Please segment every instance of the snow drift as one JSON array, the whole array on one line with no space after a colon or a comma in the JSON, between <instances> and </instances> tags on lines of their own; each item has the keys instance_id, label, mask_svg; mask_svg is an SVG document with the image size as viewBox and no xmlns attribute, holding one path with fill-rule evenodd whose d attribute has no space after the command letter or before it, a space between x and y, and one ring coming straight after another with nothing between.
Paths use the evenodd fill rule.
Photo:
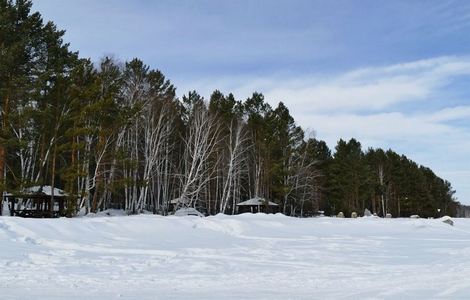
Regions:
<instances>
[{"instance_id":1,"label":"snow drift","mask_svg":"<svg viewBox=\"0 0 470 300\"><path fill-rule=\"evenodd\" d=\"M145 215L133 216L100 216L69 219L25 219L10 217L0 217L0 299L7 299L231 299L259 299L390 298L463 298L470 295L470 220L454 218L454 227L437 220L360 218L356 219L324 218L297 219L280 215L244 214L236 216L219 215L205 218L190 216L185 217Z\"/></svg>"}]
</instances>

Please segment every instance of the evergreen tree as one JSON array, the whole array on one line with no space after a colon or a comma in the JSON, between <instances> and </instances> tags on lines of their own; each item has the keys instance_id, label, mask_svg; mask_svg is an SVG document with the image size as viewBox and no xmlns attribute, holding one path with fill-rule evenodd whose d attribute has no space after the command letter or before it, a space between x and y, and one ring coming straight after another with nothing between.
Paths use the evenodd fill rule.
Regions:
<instances>
[{"instance_id":1,"label":"evergreen tree","mask_svg":"<svg viewBox=\"0 0 470 300\"><path fill-rule=\"evenodd\" d=\"M1 104L0 119L0 195L4 192L6 188L15 188L15 182L9 182L16 176L5 176L13 167L9 169L8 164L15 164L14 152L11 148L15 146L15 133L10 129L17 128L21 140L22 134L19 130L24 124L15 124L15 121L24 121L24 119L14 116L21 113L21 107L26 107L31 99L31 95L35 81L36 60L41 32L43 25L39 13L30 14L32 2L22 0L14 1L6 0L0 0L0 98Z\"/></svg>"},{"instance_id":2,"label":"evergreen tree","mask_svg":"<svg viewBox=\"0 0 470 300\"><path fill-rule=\"evenodd\" d=\"M358 212L363 210L365 205L364 200L367 194L368 186L369 182L367 165L365 164L364 155L361 149L361 144L353 138L349 142L339 141L335 149L334 159L331 165L330 176L330 201L332 201L332 211L337 212L342 211L347 214L349 214L354 211Z\"/></svg>"}]
</instances>

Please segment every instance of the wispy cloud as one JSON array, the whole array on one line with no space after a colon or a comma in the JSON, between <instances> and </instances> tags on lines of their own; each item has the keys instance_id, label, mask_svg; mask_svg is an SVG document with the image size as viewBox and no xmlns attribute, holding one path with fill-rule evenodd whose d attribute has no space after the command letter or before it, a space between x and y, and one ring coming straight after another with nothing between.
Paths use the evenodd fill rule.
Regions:
<instances>
[{"instance_id":1,"label":"wispy cloud","mask_svg":"<svg viewBox=\"0 0 470 300\"><path fill-rule=\"evenodd\" d=\"M275 102L282 101L286 103L294 110L312 113L326 112L381 111L395 105L408 102L425 101L435 93L439 92L455 78L459 76L470 75L470 57L440 57L431 59L380 67L359 69L335 76L318 74L292 78L287 74L277 75L261 79L245 77L246 78L235 77L205 80L199 80L182 84L180 91L196 87L202 94L207 95L215 89L221 89L227 92L233 92L240 97L244 98L249 96L254 90L263 92L270 101Z\"/></svg>"},{"instance_id":2,"label":"wispy cloud","mask_svg":"<svg viewBox=\"0 0 470 300\"><path fill-rule=\"evenodd\" d=\"M470 106L458 106L456 107L446 108L428 115L424 116L424 119L434 122L454 121L455 120L468 119L470 120ZM470 121L469 124L468 124L470 127Z\"/></svg>"}]
</instances>

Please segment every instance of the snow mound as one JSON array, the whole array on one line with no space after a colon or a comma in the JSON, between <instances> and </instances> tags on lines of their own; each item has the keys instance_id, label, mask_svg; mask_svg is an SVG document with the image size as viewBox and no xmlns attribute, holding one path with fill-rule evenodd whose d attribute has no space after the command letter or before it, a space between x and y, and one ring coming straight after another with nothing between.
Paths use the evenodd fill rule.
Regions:
<instances>
[{"instance_id":1,"label":"snow mound","mask_svg":"<svg viewBox=\"0 0 470 300\"><path fill-rule=\"evenodd\" d=\"M176 211L174 215L177 216L192 216L205 217L204 214L201 213L194 208L181 208Z\"/></svg>"},{"instance_id":2,"label":"snow mound","mask_svg":"<svg viewBox=\"0 0 470 300\"><path fill-rule=\"evenodd\" d=\"M122 216L126 216L129 214L125 211L121 209L108 209L106 210L95 213L91 213L85 214L85 212L84 211L80 211L79 214L85 216L89 218L104 217L111 217Z\"/></svg>"},{"instance_id":3,"label":"snow mound","mask_svg":"<svg viewBox=\"0 0 470 300\"><path fill-rule=\"evenodd\" d=\"M319 299L427 299L431 298L466 299L470 293L470 219L451 219L459 223L458 228L443 225L442 220L450 218L432 219L332 218L293 218L278 214L246 214L234 216L221 215L199 218L147 215L119 216L123 211L107 211L113 218L102 212L89 218L27 219L14 217L0 217L0 299L156 299Z\"/></svg>"},{"instance_id":4,"label":"snow mound","mask_svg":"<svg viewBox=\"0 0 470 300\"><path fill-rule=\"evenodd\" d=\"M452 226L454 225L454 222L450 216L445 216L439 219L444 223L448 224Z\"/></svg>"}]
</instances>

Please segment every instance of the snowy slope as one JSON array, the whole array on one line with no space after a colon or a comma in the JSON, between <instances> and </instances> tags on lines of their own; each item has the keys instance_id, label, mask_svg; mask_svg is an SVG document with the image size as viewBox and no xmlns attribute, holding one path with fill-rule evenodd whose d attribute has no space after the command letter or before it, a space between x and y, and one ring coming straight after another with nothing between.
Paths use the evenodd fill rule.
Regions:
<instances>
[{"instance_id":1,"label":"snowy slope","mask_svg":"<svg viewBox=\"0 0 470 300\"><path fill-rule=\"evenodd\" d=\"M470 294L470 220L456 219L453 227L438 220L388 219L367 218L351 219L320 218L306 219L289 218L281 215L246 214L238 216L188 217L166 217L150 215L63 219L25 219L0 216L0 299L326 299L383 299L467 298Z\"/></svg>"}]
</instances>

